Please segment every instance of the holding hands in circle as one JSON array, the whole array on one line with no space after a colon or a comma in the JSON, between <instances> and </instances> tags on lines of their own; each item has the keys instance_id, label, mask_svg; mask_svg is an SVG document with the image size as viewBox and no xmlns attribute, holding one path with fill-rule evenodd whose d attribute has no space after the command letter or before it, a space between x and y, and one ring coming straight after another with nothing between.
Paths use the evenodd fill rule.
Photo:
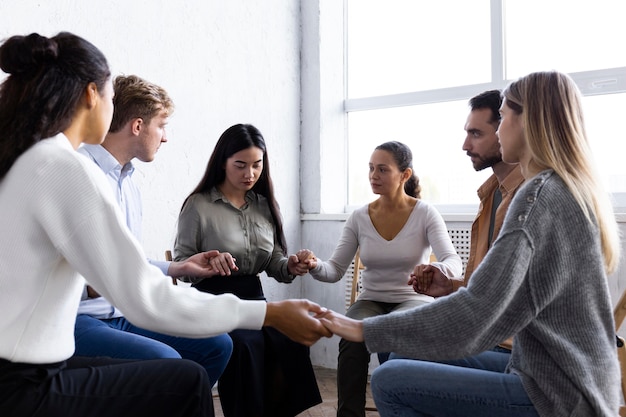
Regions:
<instances>
[{"instance_id":1,"label":"holding hands in circle","mask_svg":"<svg viewBox=\"0 0 626 417\"><path fill-rule=\"evenodd\" d=\"M317 259L315 255L311 250L307 249L300 249L296 254L289 257L288 267L289 271L292 275L304 275L317 266Z\"/></svg>"},{"instance_id":2,"label":"holding hands in circle","mask_svg":"<svg viewBox=\"0 0 626 417\"><path fill-rule=\"evenodd\" d=\"M235 272L239 269L236 264L236 260L230 253L226 252L222 252L215 256L210 259L209 263L212 269L215 271L215 275L226 276L230 276L231 272Z\"/></svg>"},{"instance_id":3,"label":"holding hands in circle","mask_svg":"<svg viewBox=\"0 0 626 417\"><path fill-rule=\"evenodd\" d=\"M430 264L425 264L421 265L417 265L409 278L408 285L413 287L413 288L416 293L428 295L434 297L439 297L447 295L453 291L452 284L452 279L448 277L438 268L434 265Z\"/></svg>"}]
</instances>

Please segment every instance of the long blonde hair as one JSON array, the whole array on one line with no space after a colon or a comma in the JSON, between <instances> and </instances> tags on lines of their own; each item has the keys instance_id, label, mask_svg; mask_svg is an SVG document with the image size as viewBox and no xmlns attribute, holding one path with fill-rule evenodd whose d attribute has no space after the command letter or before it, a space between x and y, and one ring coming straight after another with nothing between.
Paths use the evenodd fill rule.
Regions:
<instances>
[{"instance_id":1,"label":"long blonde hair","mask_svg":"<svg viewBox=\"0 0 626 417\"><path fill-rule=\"evenodd\" d=\"M610 199L597 173L585 131L580 93L574 81L566 74L553 71L532 73L510 84L503 92L506 103L515 113L522 115L526 138L531 155L530 163L541 169L552 169L561 177L587 217L591 222L595 218L599 228L606 272L611 274L616 268L619 262L620 249L619 234Z\"/></svg>"}]
</instances>

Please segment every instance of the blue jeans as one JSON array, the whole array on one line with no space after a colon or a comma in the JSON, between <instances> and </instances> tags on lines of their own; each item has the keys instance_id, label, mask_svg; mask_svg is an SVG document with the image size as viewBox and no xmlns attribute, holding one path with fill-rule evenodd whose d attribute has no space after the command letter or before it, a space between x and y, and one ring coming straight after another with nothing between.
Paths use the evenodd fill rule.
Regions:
<instances>
[{"instance_id":1,"label":"blue jeans","mask_svg":"<svg viewBox=\"0 0 626 417\"><path fill-rule=\"evenodd\" d=\"M209 338L197 339L176 337L150 331L135 326L123 317L111 319L98 319L82 314L77 316L75 328L75 356L96 357L107 357L125 359L147 359L182 358L191 360L198 363L206 369L211 385L215 383L224 370L230 358L233 347L231 338L226 334Z\"/></svg>"},{"instance_id":2,"label":"blue jeans","mask_svg":"<svg viewBox=\"0 0 626 417\"><path fill-rule=\"evenodd\" d=\"M507 353L487 351L478 355L457 360L434 362L409 359L395 359L394 355L386 362L374 371L371 381L372 393L381 417L403 416L454 417L496 417L500 416L515 417L535 417L539 416L525 391L520 378L513 373L504 373L510 357Z\"/></svg>"}]
</instances>

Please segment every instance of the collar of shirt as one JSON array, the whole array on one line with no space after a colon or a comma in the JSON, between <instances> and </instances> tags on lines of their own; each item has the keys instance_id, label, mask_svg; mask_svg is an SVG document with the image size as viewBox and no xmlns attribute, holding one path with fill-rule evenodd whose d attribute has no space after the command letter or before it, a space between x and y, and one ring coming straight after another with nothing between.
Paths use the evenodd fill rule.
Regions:
<instances>
[{"instance_id":1,"label":"collar of shirt","mask_svg":"<svg viewBox=\"0 0 626 417\"><path fill-rule=\"evenodd\" d=\"M480 200L482 201L487 197L491 195L496 187L500 187L503 199L510 193L515 192L517 189L525 180L522 174L520 165L518 164L505 178L500 184L495 174L493 174L478 188L477 193Z\"/></svg>"},{"instance_id":2,"label":"collar of shirt","mask_svg":"<svg viewBox=\"0 0 626 417\"><path fill-rule=\"evenodd\" d=\"M213 202L221 201L227 204L231 204L227 197L222 194L217 187L213 187L209 193L210 199ZM258 200L258 195L254 191L250 190L246 192L245 199L248 204L254 201Z\"/></svg>"},{"instance_id":3,"label":"collar of shirt","mask_svg":"<svg viewBox=\"0 0 626 417\"><path fill-rule=\"evenodd\" d=\"M525 180L521 171L521 167L518 163L515 168L507 175L500 185L500 190L501 188L503 198L510 193L514 193L518 188Z\"/></svg>"},{"instance_id":4,"label":"collar of shirt","mask_svg":"<svg viewBox=\"0 0 626 417\"><path fill-rule=\"evenodd\" d=\"M91 158L101 169L107 176L111 176L117 179L118 182L127 176L131 177L134 172L135 168L132 161L122 166L113 155L106 150L102 145L96 145L85 144L77 150L81 153Z\"/></svg>"},{"instance_id":5,"label":"collar of shirt","mask_svg":"<svg viewBox=\"0 0 626 417\"><path fill-rule=\"evenodd\" d=\"M478 188L477 193L479 198L482 202L487 196L491 195L494 189L499 186L498 180L494 173Z\"/></svg>"},{"instance_id":6,"label":"collar of shirt","mask_svg":"<svg viewBox=\"0 0 626 417\"><path fill-rule=\"evenodd\" d=\"M131 161L122 166L113 155L100 145L93 145L85 144L78 148L78 152L93 160L104 173L110 185L123 216L128 227L138 240L141 241L142 211L140 191L133 181L132 176L135 170L134 166Z\"/></svg>"}]
</instances>

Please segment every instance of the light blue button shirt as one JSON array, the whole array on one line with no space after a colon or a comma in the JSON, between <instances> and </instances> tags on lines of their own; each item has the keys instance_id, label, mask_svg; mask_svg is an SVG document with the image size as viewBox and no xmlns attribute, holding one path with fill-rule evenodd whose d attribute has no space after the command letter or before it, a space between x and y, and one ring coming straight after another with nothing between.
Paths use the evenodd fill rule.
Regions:
<instances>
[{"instance_id":1,"label":"light blue button shirt","mask_svg":"<svg viewBox=\"0 0 626 417\"><path fill-rule=\"evenodd\" d=\"M141 242L142 234L142 209L141 194L137 186L132 179L135 168L131 161L122 166L113 155L100 145L83 144L77 151L92 160L105 174L111 186L128 227L134 236ZM85 290L77 314L87 314L99 318L110 318L119 317L123 314L102 297L97 299L87 299ZM160 268L166 276L170 262L148 260L154 265Z\"/></svg>"}]
</instances>

